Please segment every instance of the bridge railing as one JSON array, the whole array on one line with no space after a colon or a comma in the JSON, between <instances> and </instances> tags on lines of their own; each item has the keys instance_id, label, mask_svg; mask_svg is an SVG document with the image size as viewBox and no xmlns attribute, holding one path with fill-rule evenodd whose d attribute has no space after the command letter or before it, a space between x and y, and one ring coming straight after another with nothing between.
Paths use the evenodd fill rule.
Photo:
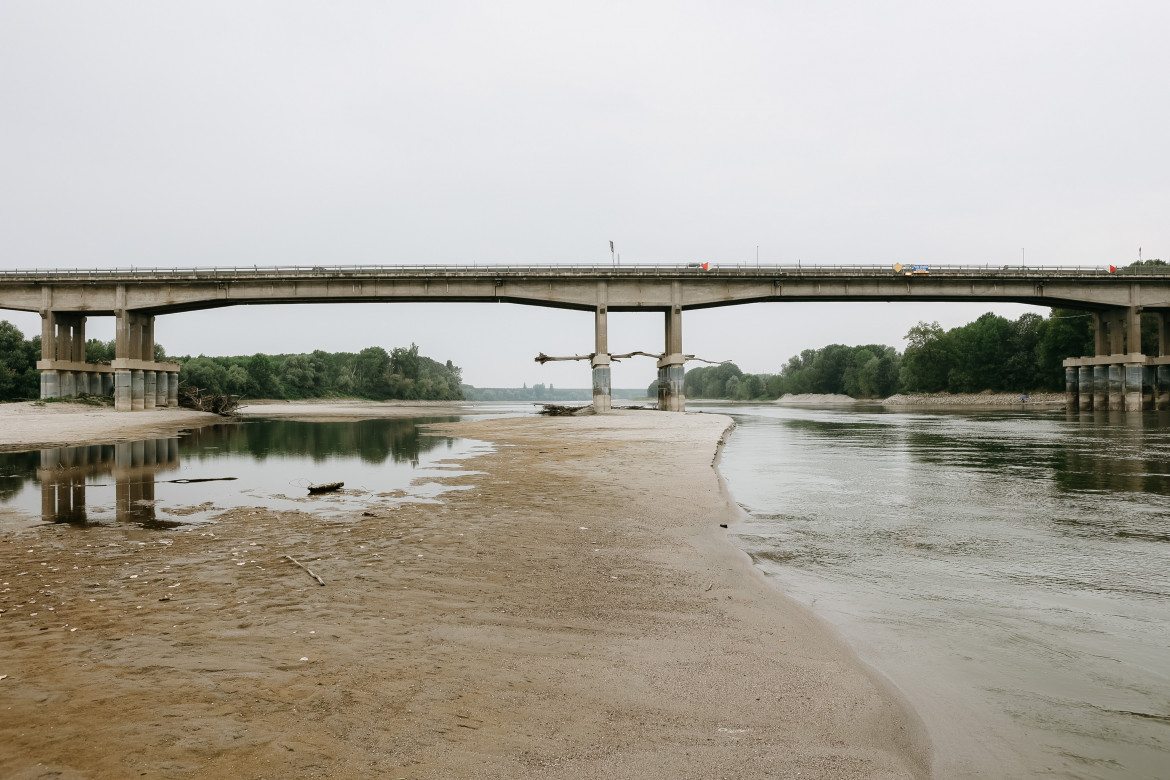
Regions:
<instances>
[{"instance_id":1,"label":"bridge railing","mask_svg":"<svg viewBox=\"0 0 1170 780\"><path fill-rule=\"evenodd\" d=\"M913 272L914 266L908 265L899 270L887 265L828 265L808 264L786 265L710 263L706 270L699 263L609 265L565 264L494 265L472 264L285 266L146 268L139 267L107 268L0 269L0 280L131 280L352 277L363 276L477 276L488 272L504 275L623 276L706 275L755 277L794 276L962 276L1045 277L1106 277L1115 276L1170 277L1170 266L1130 268L1111 270L1107 267L988 265L930 265L928 271Z\"/></svg>"}]
</instances>

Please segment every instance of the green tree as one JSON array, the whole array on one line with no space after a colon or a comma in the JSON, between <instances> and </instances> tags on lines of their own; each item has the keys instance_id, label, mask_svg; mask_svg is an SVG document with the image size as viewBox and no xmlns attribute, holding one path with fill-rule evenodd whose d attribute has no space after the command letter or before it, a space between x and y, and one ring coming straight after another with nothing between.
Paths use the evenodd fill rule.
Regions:
<instances>
[{"instance_id":1,"label":"green tree","mask_svg":"<svg viewBox=\"0 0 1170 780\"><path fill-rule=\"evenodd\" d=\"M257 353L252 356L247 365L249 380L248 390L250 395L259 398L279 398L283 396L279 390L274 372L271 358L267 354Z\"/></svg>"}]
</instances>

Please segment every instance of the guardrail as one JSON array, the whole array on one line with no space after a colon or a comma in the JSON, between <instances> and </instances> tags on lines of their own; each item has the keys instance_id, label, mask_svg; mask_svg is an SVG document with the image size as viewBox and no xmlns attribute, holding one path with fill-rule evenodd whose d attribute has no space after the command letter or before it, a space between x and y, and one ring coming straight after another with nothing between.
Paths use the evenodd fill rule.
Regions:
<instances>
[{"instance_id":1,"label":"guardrail","mask_svg":"<svg viewBox=\"0 0 1170 780\"><path fill-rule=\"evenodd\" d=\"M1064 266L1051 267L995 266L929 266L929 273L909 273L910 265L902 272L888 266L862 265L794 265L712 264L706 269L695 263L679 264L592 265L558 264L512 266L508 265L380 265L233 267L70 269L22 269L0 270L0 280L36 281L55 280L148 280L189 279L365 277L384 276L477 276L485 274L559 276L604 276L608 277L702 275L755 277L794 276L897 276L903 274L917 276L1040 277L1140 277L1170 278L1170 266L1156 271L1148 267L1117 269Z\"/></svg>"}]
</instances>

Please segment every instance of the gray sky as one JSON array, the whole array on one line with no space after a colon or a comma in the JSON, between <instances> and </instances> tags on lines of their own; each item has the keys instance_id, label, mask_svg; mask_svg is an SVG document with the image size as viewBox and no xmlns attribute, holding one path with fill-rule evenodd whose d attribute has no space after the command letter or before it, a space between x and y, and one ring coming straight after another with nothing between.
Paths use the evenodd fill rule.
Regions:
<instances>
[{"instance_id":1,"label":"gray sky","mask_svg":"<svg viewBox=\"0 0 1170 780\"><path fill-rule=\"evenodd\" d=\"M1019 264L1099 266L1170 255L1170 5L1163 2L588 2L268 2L53 2L5 0L0 4L0 268L462 263L608 263L611 238L625 263L755 263L816 264ZM422 353L463 366L466 381L481 386L542 382L587 387L588 364L533 364L534 355L592 351L592 320L589 314L509 305L368 305L245 307L160 317L157 336L171 354L244 354L420 344ZM902 348L906 330L921 319L959 326L990 307L952 304L761 304L685 314L684 349L703 357L734 360L748 372L777 371L793 353L831 343L883 342ZM611 350L662 350L661 314L611 314ZM652 361L641 358L614 367L614 386L644 387L656 376ZM38 316L0 311L30 335L39 329ZM91 319L90 335L112 338L112 321ZM1013 319L1027 307L998 306Z\"/></svg>"}]
</instances>

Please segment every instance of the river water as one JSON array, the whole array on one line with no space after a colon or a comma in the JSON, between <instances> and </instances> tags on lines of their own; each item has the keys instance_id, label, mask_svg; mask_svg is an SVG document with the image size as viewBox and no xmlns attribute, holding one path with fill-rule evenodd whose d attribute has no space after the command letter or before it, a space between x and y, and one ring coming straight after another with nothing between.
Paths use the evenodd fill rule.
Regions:
<instances>
[{"instance_id":1,"label":"river water","mask_svg":"<svg viewBox=\"0 0 1170 780\"><path fill-rule=\"evenodd\" d=\"M1079 413L1061 411L889 412L881 408L841 409L735 406L708 410L731 414L738 423L718 466L732 494L749 515L733 528L733 538L770 577L776 586L833 625L867 662L902 691L927 725L936 748L935 774L940 777L1170 778L1170 415Z\"/></svg>"},{"instance_id":2,"label":"river water","mask_svg":"<svg viewBox=\"0 0 1170 780\"><path fill-rule=\"evenodd\" d=\"M491 444L419 431L418 424L457 421L460 415L421 418L382 419L320 423L273 419L251 419L196 428L175 437L97 445L58 447L26 452L0 453L0 529L49 521L82 526L125 525L159 528L209 521L226 509L245 507L310 511L323 518L347 517L376 497L383 503L434 502L446 491L466 488L448 484L441 479L475 473L460 469L459 460L492 450ZM344 490L309 496L307 485L344 481Z\"/></svg>"}]
</instances>

